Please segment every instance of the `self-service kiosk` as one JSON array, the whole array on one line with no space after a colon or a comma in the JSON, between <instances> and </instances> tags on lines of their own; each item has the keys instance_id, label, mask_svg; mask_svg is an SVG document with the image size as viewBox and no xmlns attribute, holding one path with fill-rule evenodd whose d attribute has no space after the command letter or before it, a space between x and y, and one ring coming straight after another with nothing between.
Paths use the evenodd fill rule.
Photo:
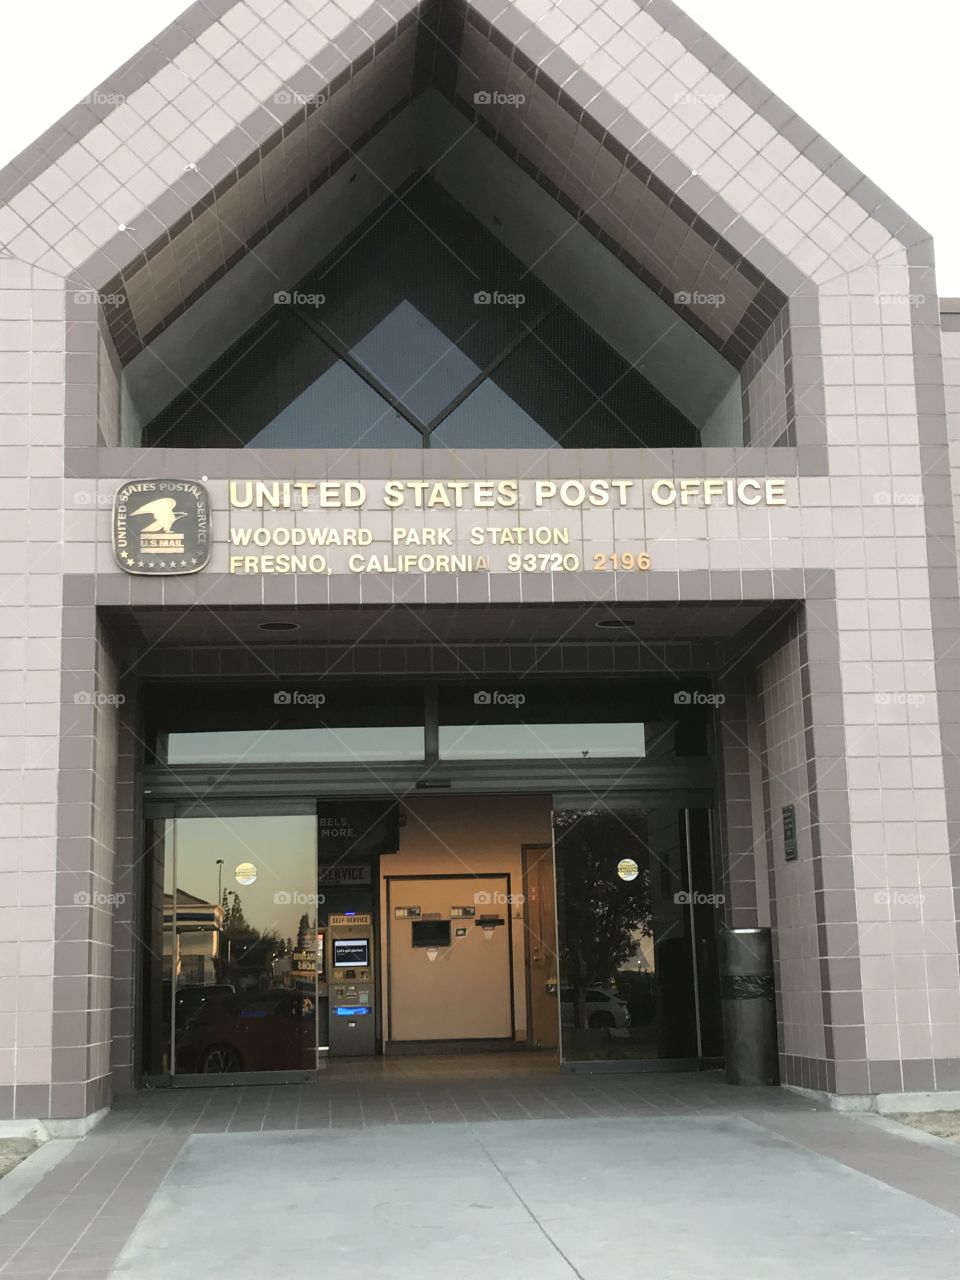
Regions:
<instances>
[{"instance_id":1,"label":"self-service kiosk","mask_svg":"<svg viewBox=\"0 0 960 1280\"><path fill-rule=\"evenodd\" d=\"M329 1051L332 1056L369 1056L376 1052L376 995L373 917L367 912L329 915L327 933L327 966L329 1001Z\"/></svg>"}]
</instances>

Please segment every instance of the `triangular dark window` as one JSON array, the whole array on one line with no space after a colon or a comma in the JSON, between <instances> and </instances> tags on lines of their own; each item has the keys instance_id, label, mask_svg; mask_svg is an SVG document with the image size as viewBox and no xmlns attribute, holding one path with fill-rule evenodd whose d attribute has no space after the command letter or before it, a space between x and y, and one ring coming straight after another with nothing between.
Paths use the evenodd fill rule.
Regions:
<instances>
[{"instance_id":1,"label":"triangular dark window","mask_svg":"<svg viewBox=\"0 0 960 1280\"><path fill-rule=\"evenodd\" d=\"M700 442L696 427L435 183L421 179L386 203L295 289L281 294L265 317L147 425L145 443L164 447L355 448L581 448L696 447Z\"/></svg>"}]
</instances>

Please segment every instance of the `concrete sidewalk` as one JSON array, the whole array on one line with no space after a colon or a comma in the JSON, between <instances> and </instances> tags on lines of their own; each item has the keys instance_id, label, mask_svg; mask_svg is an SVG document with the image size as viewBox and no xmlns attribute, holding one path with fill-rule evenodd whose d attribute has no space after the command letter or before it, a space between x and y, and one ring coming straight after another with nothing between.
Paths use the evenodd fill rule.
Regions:
<instances>
[{"instance_id":1,"label":"concrete sidewalk","mask_svg":"<svg viewBox=\"0 0 960 1280\"><path fill-rule=\"evenodd\" d=\"M881 1280L915 1280L919 1258L928 1280L956 1280L960 1219L798 1146L737 1115L628 1121L604 1120L496 1122L483 1126L418 1126L317 1135L308 1133L191 1137L120 1257L114 1276L159 1280L186 1273L228 1275L234 1280L257 1280L276 1272L309 1274L339 1267L355 1279L430 1280L455 1274L458 1280L571 1280L634 1280L642 1273L664 1280L740 1280L745 1275L772 1280L846 1280L853 1273Z\"/></svg>"},{"instance_id":2,"label":"concrete sidewalk","mask_svg":"<svg viewBox=\"0 0 960 1280\"><path fill-rule=\"evenodd\" d=\"M960 1252L960 1150L871 1117L834 1114L779 1090L735 1091L715 1075L572 1077L534 1072L505 1078L460 1062L451 1078L425 1064L400 1075L348 1075L321 1085L207 1090L136 1096L118 1108L0 1219L1 1280L70 1276L153 1280L205 1273L237 1280L341 1270L353 1280L472 1280L495 1275L500 1280L634 1280L640 1274L660 1280L838 1279L861 1273L875 1280L955 1280Z\"/></svg>"}]
</instances>

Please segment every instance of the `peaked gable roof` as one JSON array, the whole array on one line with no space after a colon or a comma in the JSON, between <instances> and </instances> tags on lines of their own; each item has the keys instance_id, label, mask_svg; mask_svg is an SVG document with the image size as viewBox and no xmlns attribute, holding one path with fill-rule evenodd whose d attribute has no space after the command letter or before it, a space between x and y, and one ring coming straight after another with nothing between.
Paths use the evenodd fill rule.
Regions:
<instances>
[{"instance_id":1,"label":"peaked gable roof","mask_svg":"<svg viewBox=\"0 0 960 1280\"><path fill-rule=\"evenodd\" d=\"M0 242L4 252L98 292L118 357L126 362L262 240L426 89L435 89L490 138L735 364L744 362L790 296L878 262L902 266L905 248L929 238L898 207L667 0L430 0L243 0L232 3L197 3L0 174Z\"/></svg>"}]
</instances>

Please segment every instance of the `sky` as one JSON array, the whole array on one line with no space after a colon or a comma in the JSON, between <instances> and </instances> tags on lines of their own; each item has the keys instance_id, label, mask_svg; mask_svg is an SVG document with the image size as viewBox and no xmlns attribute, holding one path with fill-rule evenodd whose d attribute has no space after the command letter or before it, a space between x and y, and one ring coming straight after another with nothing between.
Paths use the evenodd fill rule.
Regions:
<instances>
[{"instance_id":1,"label":"sky","mask_svg":"<svg viewBox=\"0 0 960 1280\"><path fill-rule=\"evenodd\" d=\"M680 0L681 7L935 236L940 296L960 296L960 221L955 215L960 195L955 138L955 60L960 37L960 6L953 0L773 0ZM0 166L11 159L182 11L184 0L32 0L27 4L7 4L4 16L4 49L0 58Z\"/></svg>"}]
</instances>

